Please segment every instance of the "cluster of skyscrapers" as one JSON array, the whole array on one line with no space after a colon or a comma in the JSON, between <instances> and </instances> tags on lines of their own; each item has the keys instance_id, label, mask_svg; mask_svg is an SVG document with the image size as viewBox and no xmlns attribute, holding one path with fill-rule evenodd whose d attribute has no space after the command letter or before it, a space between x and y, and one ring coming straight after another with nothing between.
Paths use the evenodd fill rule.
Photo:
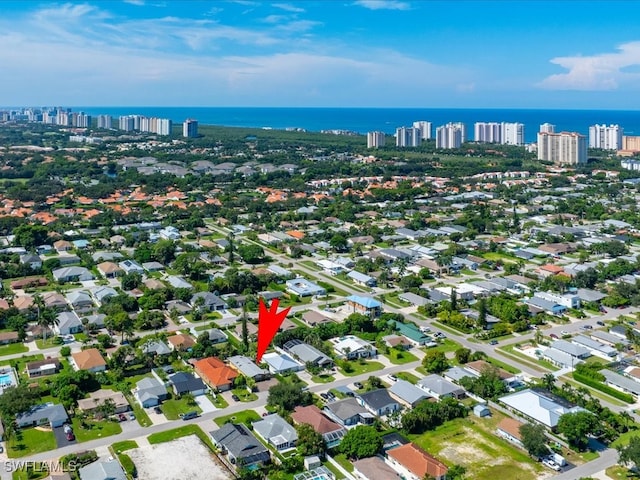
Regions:
<instances>
[{"instance_id":1,"label":"cluster of skyscrapers","mask_svg":"<svg viewBox=\"0 0 640 480\"><path fill-rule=\"evenodd\" d=\"M83 112L72 112L70 108L55 107L53 108L29 108L18 110L6 111L0 112L0 121L25 121L80 128L87 128L91 126L92 118Z\"/></svg>"},{"instance_id":2,"label":"cluster of skyscrapers","mask_svg":"<svg viewBox=\"0 0 640 480\"><path fill-rule=\"evenodd\" d=\"M119 129L125 131L136 131L161 135L170 135L172 131L172 121L169 119L165 119L153 117L147 117L140 115L127 115L119 117Z\"/></svg>"}]
</instances>

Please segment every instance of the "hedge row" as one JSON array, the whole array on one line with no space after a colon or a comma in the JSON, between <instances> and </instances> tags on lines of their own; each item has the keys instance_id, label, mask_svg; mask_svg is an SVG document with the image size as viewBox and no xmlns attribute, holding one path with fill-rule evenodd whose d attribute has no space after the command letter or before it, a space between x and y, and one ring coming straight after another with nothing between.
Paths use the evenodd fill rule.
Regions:
<instances>
[{"instance_id":1,"label":"hedge row","mask_svg":"<svg viewBox=\"0 0 640 480\"><path fill-rule=\"evenodd\" d=\"M618 390L603 383L584 375L574 371L573 374L573 378L577 381L609 395L620 400L630 404L634 403L634 399L632 395Z\"/></svg>"}]
</instances>

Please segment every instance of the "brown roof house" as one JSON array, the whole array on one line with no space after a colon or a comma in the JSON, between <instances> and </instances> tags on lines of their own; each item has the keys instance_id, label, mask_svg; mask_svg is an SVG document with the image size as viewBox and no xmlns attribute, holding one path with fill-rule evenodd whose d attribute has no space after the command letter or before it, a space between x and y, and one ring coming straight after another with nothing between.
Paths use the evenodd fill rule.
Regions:
<instances>
[{"instance_id":1,"label":"brown roof house","mask_svg":"<svg viewBox=\"0 0 640 480\"><path fill-rule=\"evenodd\" d=\"M340 425L326 417L318 407L314 405L307 406L297 406L291 416L291 418L296 425L305 424L309 425L318 433L322 435L328 448L332 448L336 446L341 442L342 438L346 433L346 429Z\"/></svg>"},{"instance_id":2,"label":"brown roof house","mask_svg":"<svg viewBox=\"0 0 640 480\"><path fill-rule=\"evenodd\" d=\"M107 261L100 263L95 266L103 277L108 278L114 278L118 276L123 274L123 269L119 267L116 263Z\"/></svg>"},{"instance_id":3,"label":"brown roof house","mask_svg":"<svg viewBox=\"0 0 640 480\"><path fill-rule=\"evenodd\" d=\"M522 442L522 437L520 433L520 427L524 424L512 418L504 418L497 426L496 433L501 437L521 448L524 448Z\"/></svg>"},{"instance_id":4,"label":"brown roof house","mask_svg":"<svg viewBox=\"0 0 640 480\"><path fill-rule=\"evenodd\" d=\"M191 336L184 334L175 334L177 335L170 336L167 340L171 349L178 351L183 351L187 350L195 345L195 340Z\"/></svg>"},{"instance_id":5,"label":"brown roof house","mask_svg":"<svg viewBox=\"0 0 640 480\"><path fill-rule=\"evenodd\" d=\"M412 443L407 444L388 450L386 454L386 462L390 466L406 480L422 480L427 476L436 480L445 480L448 469L444 464L423 450L419 447Z\"/></svg>"},{"instance_id":6,"label":"brown roof house","mask_svg":"<svg viewBox=\"0 0 640 480\"><path fill-rule=\"evenodd\" d=\"M106 362L97 348L90 348L77 353L72 354L72 364L76 370L87 370L96 373L106 370Z\"/></svg>"},{"instance_id":7,"label":"brown roof house","mask_svg":"<svg viewBox=\"0 0 640 480\"><path fill-rule=\"evenodd\" d=\"M117 391L105 389L101 389L91 393L88 398L78 400L78 408L84 412L96 415L100 407L110 400L115 408L114 413L122 413L130 410L130 406L123 393Z\"/></svg>"},{"instance_id":8,"label":"brown roof house","mask_svg":"<svg viewBox=\"0 0 640 480\"><path fill-rule=\"evenodd\" d=\"M227 365L221 360L215 357L207 357L194 363L195 372L213 389L217 391L226 391L231 389L235 380L239 375L237 371Z\"/></svg>"}]
</instances>

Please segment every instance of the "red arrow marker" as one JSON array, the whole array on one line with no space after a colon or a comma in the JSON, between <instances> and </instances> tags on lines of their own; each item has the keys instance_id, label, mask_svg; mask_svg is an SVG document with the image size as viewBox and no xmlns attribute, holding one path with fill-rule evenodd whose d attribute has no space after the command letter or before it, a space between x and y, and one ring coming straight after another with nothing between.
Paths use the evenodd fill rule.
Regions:
<instances>
[{"instance_id":1,"label":"red arrow marker","mask_svg":"<svg viewBox=\"0 0 640 480\"><path fill-rule=\"evenodd\" d=\"M256 363L259 364L263 355L266 351L291 308L290 306L277 314L277 310L279 303L279 299L273 299L271 305L270 310L268 310L262 298L260 298L259 303L258 330L258 337L257 348Z\"/></svg>"}]
</instances>

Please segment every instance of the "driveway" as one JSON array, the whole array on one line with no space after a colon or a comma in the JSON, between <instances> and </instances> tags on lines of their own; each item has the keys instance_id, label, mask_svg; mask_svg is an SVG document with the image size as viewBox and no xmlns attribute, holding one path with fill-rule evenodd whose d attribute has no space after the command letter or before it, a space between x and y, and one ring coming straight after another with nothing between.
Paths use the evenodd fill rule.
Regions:
<instances>
[{"instance_id":1,"label":"driveway","mask_svg":"<svg viewBox=\"0 0 640 480\"><path fill-rule=\"evenodd\" d=\"M58 448L60 448L75 444L78 442L75 440L71 441L67 440L66 435L64 431L62 426L53 428L53 432L55 437L56 443Z\"/></svg>"},{"instance_id":2,"label":"driveway","mask_svg":"<svg viewBox=\"0 0 640 480\"><path fill-rule=\"evenodd\" d=\"M202 410L202 414L207 413L215 411L217 409L206 395L200 395L196 397L195 396L195 400L198 405Z\"/></svg>"}]
</instances>

